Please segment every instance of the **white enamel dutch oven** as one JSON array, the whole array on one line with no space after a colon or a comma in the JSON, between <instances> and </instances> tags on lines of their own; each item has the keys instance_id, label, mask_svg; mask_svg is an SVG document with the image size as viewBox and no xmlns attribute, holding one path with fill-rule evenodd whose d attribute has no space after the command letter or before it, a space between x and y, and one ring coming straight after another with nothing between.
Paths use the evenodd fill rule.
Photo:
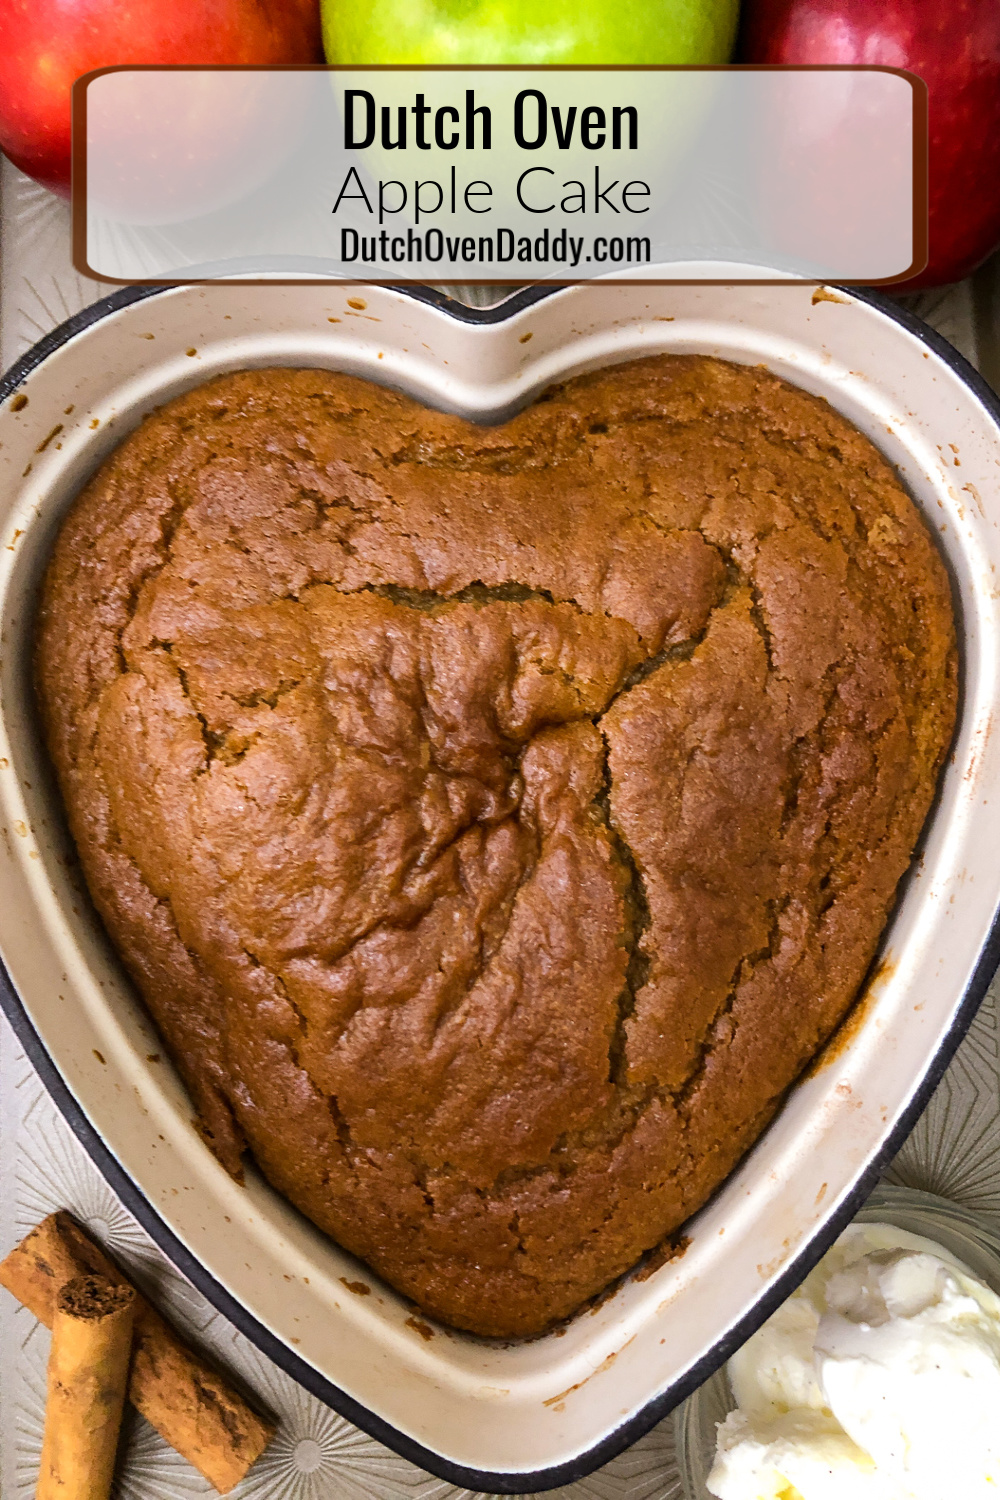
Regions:
<instances>
[{"instance_id":1,"label":"white enamel dutch oven","mask_svg":"<svg viewBox=\"0 0 1000 1500\"><path fill-rule=\"evenodd\" d=\"M268 1355L345 1416L432 1472L477 1491L527 1492L581 1478L636 1438L706 1377L797 1283L855 1210L915 1119L968 1024L997 963L994 921L1000 895L1000 740L991 735L1000 668L1000 403L950 346L885 298L798 285L601 285L521 292L494 309L469 311L428 290L289 285L128 288L89 308L37 344L0 384L0 826L0 946L9 979L2 1001L29 1054L79 1138L119 1195L173 1262ZM767 1132L688 1228L687 1251L550 1336L508 1346L422 1325L410 1306L304 1220L252 1170L241 1188L215 1162L192 1125L189 1099L166 1063L148 1060L160 1044L74 877L58 801L39 744L28 668L35 592L58 520L88 474L149 408L218 372L261 364L312 365L353 371L479 420L497 420L557 377L656 351L697 352L757 364L824 398L868 434L897 470L936 534L952 571L962 646L961 722L924 837L860 1004L821 1062L793 1088ZM355 1296L345 1284L362 1280L374 1294Z\"/></svg>"}]
</instances>

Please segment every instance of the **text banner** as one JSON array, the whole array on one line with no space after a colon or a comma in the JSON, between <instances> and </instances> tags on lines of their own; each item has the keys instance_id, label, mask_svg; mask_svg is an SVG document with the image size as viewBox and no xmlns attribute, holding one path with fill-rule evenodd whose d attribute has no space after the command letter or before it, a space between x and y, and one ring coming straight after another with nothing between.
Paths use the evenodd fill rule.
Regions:
<instances>
[{"instance_id":1,"label":"text banner","mask_svg":"<svg viewBox=\"0 0 1000 1500\"><path fill-rule=\"evenodd\" d=\"M77 83L74 101L74 260L81 271L116 282L270 278L437 282L728 279L726 266L752 267L754 277L872 283L916 274L926 259L926 91L918 79L884 68L442 69L189 69L123 68L100 71Z\"/></svg>"}]
</instances>

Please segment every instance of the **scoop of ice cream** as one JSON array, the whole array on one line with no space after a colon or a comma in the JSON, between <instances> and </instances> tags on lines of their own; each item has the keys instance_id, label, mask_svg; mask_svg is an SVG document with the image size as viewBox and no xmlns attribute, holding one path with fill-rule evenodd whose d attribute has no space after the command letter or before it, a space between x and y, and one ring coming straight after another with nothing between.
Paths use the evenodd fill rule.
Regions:
<instances>
[{"instance_id":1,"label":"scoop of ice cream","mask_svg":"<svg viewBox=\"0 0 1000 1500\"><path fill-rule=\"evenodd\" d=\"M739 1406L718 1429L718 1450L707 1488L722 1500L929 1500L995 1500L1000 1490L1000 1299L942 1247L889 1225L851 1225L802 1285L729 1362L729 1378Z\"/></svg>"}]
</instances>

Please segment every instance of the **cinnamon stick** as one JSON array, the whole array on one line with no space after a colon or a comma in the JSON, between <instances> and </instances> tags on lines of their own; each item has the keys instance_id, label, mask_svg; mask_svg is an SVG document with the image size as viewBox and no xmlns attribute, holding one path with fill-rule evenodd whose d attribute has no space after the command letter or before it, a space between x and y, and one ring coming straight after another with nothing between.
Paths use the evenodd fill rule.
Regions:
<instances>
[{"instance_id":1,"label":"cinnamon stick","mask_svg":"<svg viewBox=\"0 0 1000 1500\"><path fill-rule=\"evenodd\" d=\"M131 1371L127 1395L136 1408L166 1440L224 1495L239 1482L266 1446L274 1431L274 1425L260 1417L219 1373L190 1348L143 1298L137 1295ZM0 1265L0 1282L45 1325L52 1327L56 1298L64 1284L87 1272L103 1275L115 1285L128 1285L124 1275L64 1210L38 1224Z\"/></svg>"},{"instance_id":2,"label":"cinnamon stick","mask_svg":"<svg viewBox=\"0 0 1000 1500\"><path fill-rule=\"evenodd\" d=\"M47 1379L47 1399L41 1461L35 1500L108 1500L128 1379L136 1296L130 1285L115 1285L104 1277L85 1274L66 1283L56 1297Z\"/></svg>"}]
</instances>

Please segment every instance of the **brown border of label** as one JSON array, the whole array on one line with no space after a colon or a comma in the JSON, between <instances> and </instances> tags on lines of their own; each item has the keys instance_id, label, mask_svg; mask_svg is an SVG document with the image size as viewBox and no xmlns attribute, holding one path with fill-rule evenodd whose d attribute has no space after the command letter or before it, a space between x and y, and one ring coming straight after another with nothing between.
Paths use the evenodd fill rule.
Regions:
<instances>
[{"instance_id":1,"label":"brown border of label","mask_svg":"<svg viewBox=\"0 0 1000 1500\"><path fill-rule=\"evenodd\" d=\"M890 73L908 80L912 87L913 117L913 261L902 274L871 281L840 279L839 285L895 285L919 275L929 261L929 175L928 88L924 80L907 69L879 65L827 64L797 65L736 64L718 65L484 65L473 69L466 65L382 65L350 65L351 73L418 71L431 73L510 72L729 72L766 71L828 72L857 71ZM115 286L245 285L408 286L426 285L426 278L331 277L185 278L116 280L93 270L87 262L86 179L86 96L89 83L102 75L124 71L158 72L193 71L232 72L335 72L347 70L339 64L227 65L120 65L101 67L79 77L72 86L71 204L71 256L74 269L93 280ZM601 276L600 284L658 286L681 285L823 285L821 281L795 277L756 279L617 278ZM599 278L533 280L529 277L468 279L454 276L435 279L435 285L512 286L541 285L555 287L584 285Z\"/></svg>"}]
</instances>

